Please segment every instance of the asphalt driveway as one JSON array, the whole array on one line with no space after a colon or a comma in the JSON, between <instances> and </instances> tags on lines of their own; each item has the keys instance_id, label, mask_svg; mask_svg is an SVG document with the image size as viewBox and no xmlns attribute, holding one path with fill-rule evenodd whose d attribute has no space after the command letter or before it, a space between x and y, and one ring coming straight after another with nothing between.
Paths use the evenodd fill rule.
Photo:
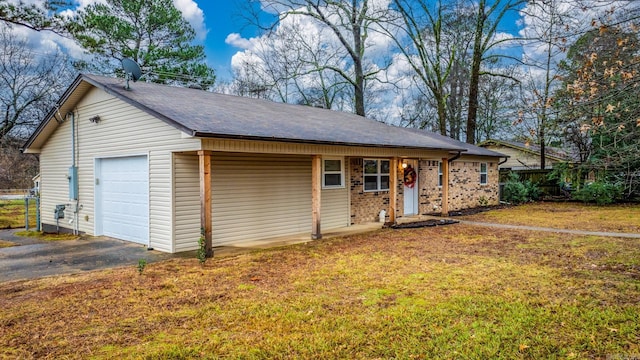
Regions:
<instances>
[{"instance_id":1,"label":"asphalt driveway","mask_svg":"<svg viewBox=\"0 0 640 360\"><path fill-rule=\"evenodd\" d=\"M0 282L15 280L32 279L47 276L76 273L100 269L128 266L137 266L139 260L144 259L149 263L168 259L175 255L154 251L148 251L144 246L116 239L104 237L89 237L85 239L57 241L45 241L37 239L16 236L15 232L20 230L0 230L0 240L16 243L17 246L0 248Z\"/></svg>"}]
</instances>

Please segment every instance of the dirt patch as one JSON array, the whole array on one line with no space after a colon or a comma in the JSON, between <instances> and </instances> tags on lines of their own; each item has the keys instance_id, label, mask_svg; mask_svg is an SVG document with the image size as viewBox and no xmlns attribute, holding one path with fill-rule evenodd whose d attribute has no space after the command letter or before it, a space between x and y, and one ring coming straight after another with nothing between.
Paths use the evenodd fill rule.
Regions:
<instances>
[{"instance_id":1,"label":"dirt patch","mask_svg":"<svg viewBox=\"0 0 640 360\"><path fill-rule=\"evenodd\" d=\"M486 212L493 210L505 209L508 208L513 207L513 205L503 204L499 204L501 205L484 206L473 208L458 210L454 211L450 211L448 217L464 216L468 216ZM425 215L434 216L442 216L442 213L438 212L434 212L430 213L423 214Z\"/></svg>"}]
</instances>

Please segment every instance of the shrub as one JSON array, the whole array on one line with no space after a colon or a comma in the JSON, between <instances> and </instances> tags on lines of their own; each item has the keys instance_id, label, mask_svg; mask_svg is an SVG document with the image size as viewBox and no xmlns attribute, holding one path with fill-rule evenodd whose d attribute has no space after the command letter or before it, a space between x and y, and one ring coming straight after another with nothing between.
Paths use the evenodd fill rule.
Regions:
<instances>
[{"instance_id":1,"label":"shrub","mask_svg":"<svg viewBox=\"0 0 640 360\"><path fill-rule=\"evenodd\" d=\"M622 194L622 188L616 184L604 181L597 181L592 183L591 183L584 186L573 194L573 198L587 203L595 203L599 205L602 205L614 203Z\"/></svg>"},{"instance_id":2,"label":"shrub","mask_svg":"<svg viewBox=\"0 0 640 360\"><path fill-rule=\"evenodd\" d=\"M204 265L207 259L206 252L206 246L205 242L204 229L201 229L201 233L202 233L198 241L198 248L196 252L196 256L198 260L201 265Z\"/></svg>"},{"instance_id":3,"label":"shrub","mask_svg":"<svg viewBox=\"0 0 640 360\"><path fill-rule=\"evenodd\" d=\"M528 180L524 182L520 182L518 175L515 173L510 173L508 179L503 188L502 199L507 202L514 204L519 204L534 200L538 200L540 197L540 191L537 186L537 185Z\"/></svg>"},{"instance_id":4,"label":"shrub","mask_svg":"<svg viewBox=\"0 0 640 360\"><path fill-rule=\"evenodd\" d=\"M532 201L536 201L540 199L541 196L541 192L537 185L528 180L524 182L525 190L526 188L527 196L528 200Z\"/></svg>"}]
</instances>

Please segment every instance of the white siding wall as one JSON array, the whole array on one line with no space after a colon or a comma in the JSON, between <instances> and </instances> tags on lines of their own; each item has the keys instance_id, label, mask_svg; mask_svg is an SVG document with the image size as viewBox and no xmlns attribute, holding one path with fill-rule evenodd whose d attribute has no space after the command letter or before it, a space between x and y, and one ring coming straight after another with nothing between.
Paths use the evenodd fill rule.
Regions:
<instances>
[{"instance_id":1,"label":"white siding wall","mask_svg":"<svg viewBox=\"0 0 640 360\"><path fill-rule=\"evenodd\" d=\"M174 221L175 251L179 252L183 251L194 250L198 248L198 240L200 236L200 206L199 183L199 161L197 155L174 154Z\"/></svg>"},{"instance_id":2,"label":"white siding wall","mask_svg":"<svg viewBox=\"0 0 640 360\"><path fill-rule=\"evenodd\" d=\"M79 230L94 235L94 163L96 158L135 155L149 155L150 246L163 251L174 251L172 240L172 158L172 151L195 150L200 149L200 139L183 138L180 131L94 87L75 108L77 128L77 155L79 175ZM53 211L55 204L69 204L67 172L71 162L71 124L68 119L54 132L42 149L41 155L42 197L42 221L46 224L54 224ZM102 119L97 124L91 123L88 119L97 115ZM62 221L61 225L71 228L67 221ZM67 211L67 219L71 217L71 212Z\"/></svg>"},{"instance_id":3,"label":"white siding wall","mask_svg":"<svg viewBox=\"0 0 640 360\"><path fill-rule=\"evenodd\" d=\"M280 155L214 153L212 157L213 246L228 245L238 242L311 232L311 158L307 156ZM324 190L322 194L322 226L324 230L348 225L348 193L346 189ZM176 230L181 227L177 221L196 228L196 232L186 229L179 236L176 232L176 243L191 243L184 248L192 248L199 237L199 225L182 218L182 214L176 214ZM197 157L194 156L188 166L194 177L197 177ZM192 194L184 200L189 203L187 212L191 213L193 207L196 203L196 198ZM197 186L197 182L186 180L179 182L188 186ZM186 190L177 190L176 194L191 193Z\"/></svg>"},{"instance_id":4,"label":"white siding wall","mask_svg":"<svg viewBox=\"0 0 640 360\"><path fill-rule=\"evenodd\" d=\"M350 226L349 197L348 184L344 188L336 189L323 189L321 196L321 225L322 231L342 227ZM349 182L349 179L345 174L345 181Z\"/></svg>"}]
</instances>

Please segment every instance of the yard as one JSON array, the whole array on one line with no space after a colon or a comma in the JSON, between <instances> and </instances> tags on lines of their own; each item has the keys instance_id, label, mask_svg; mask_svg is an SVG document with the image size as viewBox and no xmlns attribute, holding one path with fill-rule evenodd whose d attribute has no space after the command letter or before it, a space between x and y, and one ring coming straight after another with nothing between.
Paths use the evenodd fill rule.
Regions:
<instances>
[{"instance_id":1,"label":"yard","mask_svg":"<svg viewBox=\"0 0 640 360\"><path fill-rule=\"evenodd\" d=\"M16 199L14 200L0 200L0 229L13 228L25 228L25 199ZM30 227L35 227L36 223L36 211L35 200L30 202L29 211L29 221Z\"/></svg>"},{"instance_id":2,"label":"yard","mask_svg":"<svg viewBox=\"0 0 640 360\"><path fill-rule=\"evenodd\" d=\"M44 279L0 284L0 358L256 358L402 358L406 359L459 358L537 359L542 358L627 358L640 356L640 244L638 240L496 229L459 224L441 227L405 230L388 230L211 260L201 267L195 259L178 259L147 265L141 272L135 267ZM558 210L550 217L570 227L580 223L602 228L638 229L637 207L589 207L581 206L584 216ZM538 225L554 209L567 209L541 204L509 209L515 221ZM477 215L490 217L504 209ZM586 214L602 214L594 219Z\"/></svg>"}]
</instances>

